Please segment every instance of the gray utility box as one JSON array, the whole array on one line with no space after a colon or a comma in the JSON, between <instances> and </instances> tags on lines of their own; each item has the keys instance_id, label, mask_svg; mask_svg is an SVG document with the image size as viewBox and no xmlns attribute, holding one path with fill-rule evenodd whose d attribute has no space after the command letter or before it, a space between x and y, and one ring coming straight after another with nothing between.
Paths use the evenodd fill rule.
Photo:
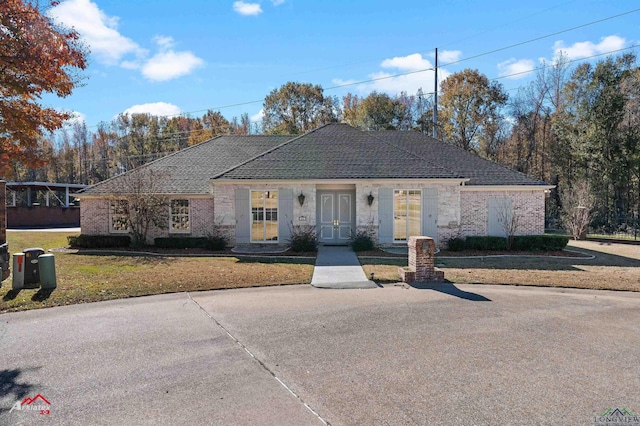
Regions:
<instances>
[{"instance_id":1,"label":"gray utility box","mask_svg":"<svg viewBox=\"0 0 640 426\"><path fill-rule=\"evenodd\" d=\"M38 257L46 252L41 248L29 248L23 250L25 255L24 278L24 288L36 288L40 286L39 262Z\"/></svg>"}]
</instances>

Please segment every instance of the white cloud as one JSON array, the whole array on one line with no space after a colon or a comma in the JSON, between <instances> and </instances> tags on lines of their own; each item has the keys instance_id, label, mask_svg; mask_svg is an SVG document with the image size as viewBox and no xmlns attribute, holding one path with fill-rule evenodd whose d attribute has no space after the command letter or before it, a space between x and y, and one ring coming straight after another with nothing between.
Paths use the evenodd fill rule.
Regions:
<instances>
[{"instance_id":1,"label":"white cloud","mask_svg":"<svg viewBox=\"0 0 640 426\"><path fill-rule=\"evenodd\" d=\"M167 81L191 73L194 69L203 65L204 61L188 51L176 52L172 50L160 52L155 55L142 66L141 72L144 77L152 81Z\"/></svg>"},{"instance_id":2,"label":"white cloud","mask_svg":"<svg viewBox=\"0 0 640 426\"><path fill-rule=\"evenodd\" d=\"M438 56L439 64L441 63L448 64L446 63L457 62L461 58L462 52L458 50L442 50L438 52ZM435 53L432 53L428 56L435 58Z\"/></svg>"},{"instance_id":3,"label":"white cloud","mask_svg":"<svg viewBox=\"0 0 640 426\"><path fill-rule=\"evenodd\" d=\"M174 47L175 46L175 42L173 38L169 36L165 36L159 35L160 36L155 36L153 39L159 47L161 49L170 49Z\"/></svg>"},{"instance_id":4,"label":"white cloud","mask_svg":"<svg viewBox=\"0 0 640 426\"><path fill-rule=\"evenodd\" d=\"M435 74L433 70L427 70L433 68L433 64L428 60L423 58L421 54L416 53L402 57L396 57L384 60L381 64L382 68L390 69L391 72L384 71L380 71L369 74L366 79L376 81L360 84L356 86L359 92L367 94L373 91L383 92L392 96L404 91L410 94L415 94L421 87L425 93L433 90ZM438 76L438 80L441 82L452 73L444 69L439 69ZM356 80L345 80L337 78L333 80L334 84L338 85L354 83ZM407 73L412 72L410 75L393 76L397 74Z\"/></svg>"},{"instance_id":5,"label":"white cloud","mask_svg":"<svg viewBox=\"0 0 640 426\"><path fill-rule=\"evenodd\" d=\"M256 3L246 3L242 1L237 1L233 3L233 10L238 13L245 16L256 16L263 12L262 8L261 8L260 4Z\"/></svg>"},{"instance_id":6,"label":"white cloud","mask_svg":"<svg viewBox=\"0 0 640 426\"><path fill-rule=\"evenodd\" d=\"M259 109L261 110L257 113L251 116L250 119L251 122L256 122L261 121L264 116L264 111L263 109Z\"/></svg>"},{"instance_id":7,"label":"white cloud","mask_svg":"<svg viewBox=\"0 0 640 426\"><path fill-rule=\"evenodd\" d=\"M172 116L179 115L181 112L180 108L175 105L169 103L161 102L156 102L154 103L138 104L126 109L122 114L130 114L145 113L158 116Z\"/></svg>"},{"instance_id":8,"label":"white cloud","mask_svg":"<svg viewBox=\"0 0 640 426\"><path fill-rule=\"evenodd\" d=\"M627 43L625 39L615 35L611 35L602 38L598 44L589 41L577 42L569 46L565 46L563 40L556 41L553 46L554 54L557 58L562 53L571 60L585 58L621 49L625 47Z\"/></svg>"},{"instance_id":9,"label":"white cloud","mask_svg":"<svg viewBox=\"0 0 640 426\"><path fill-rule=\"evenodd\" d=\"M122 68L133 70L140 70L143 76L152 81L167 81L190 73L196 68L204 64L203 60L189 51L174 51L175 41L171 36L157 35L153 40L157 44L159 52L149 58L149 51L140 47L136 42L120 34L117 29L119 18L107 16L97 5L89 0L66 0L50 10L49 14L58 22L66 26L75 28L96 56L98 60L109 65L119 64ZM135 54L135 58L123 60L124 55Z\"/></svg>"},{"instance_id":10,"label":"white cloud","mask_svg":"<svg viewBox=\"0 0 640 426\"><path fill-rule=\"evenodd\" d=\"M422 69L432 68L433 66L429 60L423 58L421 54L416 53L407 56L401 57L395 57L391 59L386 59L380 64L384 68L395 68L399 70L406 71L414 71Z\"/></svg>"},{"instance_id":11,"label":"white cloud","mask_svg":"<svg viewBox=\"0 0 640 426\"><path fill-rule=\"evenodd\" d=\"M136 43L118 32L118 18L108 16L94 3L89 0L66 0L51 9L48 13L55 21L76 30L90 47L91 51L99 61L109 64L116 64L124 56L131 53L142 55L146 52Z\"/></svg>"},{"instance_id":12,"label":"white cloud","mask_svg":"<svg viewBox=\"0 0 640 426\"><path fill-rule=\"evenodd\" d=\"M518 79L526 77L528 72L534 71L535 66L533 60L527 59L516 60L514 57L508 60L498 64L499 76L508 78L513 79Z\"/></svg>"},{"instance_id":13,"label":"white cloud","mask_svg":"<svg viewBox=\"0 0 640 426\"><path fill-rule=\"evenodd\" d=\"M84 121L86 124L86 115L80 112L76 111L70 111L71 116L72 117L65 121L63 125L66 126L71 126L77 123L78 124L82 124Z\"/></svg>"}]
</instances>

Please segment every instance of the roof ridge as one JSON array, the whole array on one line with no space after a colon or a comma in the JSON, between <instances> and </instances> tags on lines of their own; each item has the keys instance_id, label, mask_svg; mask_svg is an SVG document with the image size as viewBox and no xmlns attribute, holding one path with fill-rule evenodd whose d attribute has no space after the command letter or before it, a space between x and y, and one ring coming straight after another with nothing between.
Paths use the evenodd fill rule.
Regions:
<instances>
[{"instance_id":1,"label":"roof ridge","mask_svg":"<svg viewBox=\"0 0 640 426\"><path fill-rule=\"evenodd\" d=\"M263 152L250 158L249 159L226 170L211 177L210 179L215 179L238 168L247 164L255 160L273 152L278 149L296 140L315 132L320 129L325 127L330 124L336 124L334 123L326 123L322 125L307 132L297 136ZM268 135L271 136L281 136L279 135ZM287 136L286 134L282 136Z\"/></svg>"},{"instance_id":2,"label":"roof ridge","mask_svg":"<svg viewBox=\"0 0 640 426\"><path fill-rule=\"evenodd\" d=\"M127 171L121 174L113 176L107 179L90 186L78 192L78 194L81 194L100 186L108 183L123 176L138 170L149 167L155 163L160 161L184 152L211 142L215 140L225 136L230 136L225 134L221 134L199 143L194 145L189 146L183 149L180 149L165 156L156 159Z\"/></svg>"},{"instance_id":3,"label":"roof ridge","mask_svg":"<svg viewBox=\"0 0 640 426\"><path fill-rule=\"evenodd\" d=\"M377 135L371 135L376 139L380 140L382 142L392 146L405 152L411 155L416 158L426 162L431 166L439 168L450 173L454 176L461 178L466 178L460 174L454 171L439 164L436 164L420 155L414 153L403 147L394 144L390 142L376 136ZM380 133L385 131L373 131L367 133ZM405 132L401 131L395 130L395 132ZM406 131L410 133L414 131ZM420 134L419 132L415 132L416 134Z\"/></svg>"}]
</instances>

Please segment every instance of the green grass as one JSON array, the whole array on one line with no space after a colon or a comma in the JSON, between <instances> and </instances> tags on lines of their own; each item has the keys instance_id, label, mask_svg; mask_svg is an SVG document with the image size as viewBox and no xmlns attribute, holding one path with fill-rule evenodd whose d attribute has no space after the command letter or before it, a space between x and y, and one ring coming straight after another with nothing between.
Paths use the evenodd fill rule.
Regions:
<instances>
[{"instance_id":1,"label":"green grass","mask_svg":"<svg viewBox=\"0 0 640 426\"><path fill-rule=\"evenodd\" d=\"M621 240L640 241L640 234L635 237L633 235L625 234L596 234L598 233L593 234L589 233L586 238L608 239Z\"/></svg>"},{"instance_id":2,"label":"green grass","mask_svg":"<svg viewBox=\"0 0 640 426\"><path fill-rule=\"evenodd\" d=\"M229 257L176 257L113 255L96 255L61 253L54 253L57 277L57 288L43 301L37 301L37 290L24 289L16 295L11 290L11 278L4 281L0 290L0 313L23 310L164 293L258 286L310 283L314 262L308 259L247 258ZM11 252L15 252L30 247L41 247L45 250L67 246L67 232L18 232L8 231L8 240Z\"/></svg>"}]
</instances>

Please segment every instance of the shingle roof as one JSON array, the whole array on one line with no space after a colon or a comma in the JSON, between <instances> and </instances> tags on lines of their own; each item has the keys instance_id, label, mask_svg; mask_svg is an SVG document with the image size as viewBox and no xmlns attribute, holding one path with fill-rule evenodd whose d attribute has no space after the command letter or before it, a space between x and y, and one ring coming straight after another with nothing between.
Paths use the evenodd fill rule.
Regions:
<instances>
[{"instance_id":1,"label":"shingle roof","mask_svg":"<svg viewBox=\"0 0 640 426\"><path fill-rule=\"evenodd\" d=\"M242 164L211 178L222 179L263 179L267 180L294 179L348 179L361 178L374 179L397 178L462 178L462 176L438 164L415 155L402 148L378 138L371 134L354 128L346 124L334 124L325 125L285 143Z\"/></svg>"},{"instance_id":2,"label":"shingle roof","mask_svg":"<svg viewBox=\"0 0 640 426\"><path fill-rule=\"evenodd\" d=\"M467 185L547 185L538 180L417 132L399 131L364 132L345 124L332 123L322 126L301 136L279 135L221 136L185 149L145 165L141 169L148 168L155 171L162 171L159 185L165 194L209 194L211 179L267 180L342 179L390 179L469 178ZM80 192L89 195L105 195L126 191L125 180L119 175Z\"/></svg>"},{"instance_id":3,"label":"shingle roof","mask_svg":"<svg viewBox=\"0 0 640 426\"><path fill-rule=\"evenodd\" d=\"M544 182L530 177L522 173L483 158L450 144L444 143L422 133L406 131L381 131L379 132L369 132L379 138L385 140L414 154L428 161L444 166L465 177L471 179L465 185L549 185Z\"/></svg>"},{"instance_id":4,"label":"shingle roof","mask_svg":"<svg viewBox=\"0 0 640 426\"><path fill-rule=\"evenodd\" d=\"M229 135L220 136L174 153L145 165L141 169L148 168L155 171L163 171L160 175L162 182L156 186L163 188L163 192L167 194L210 194L210 178L224 171L274 147L294 137L289 135L278 135L264 136L260 135L244 136ZM120 175L97 184L85 190L80 194L99 195L126 192L125 182Z\"/></svg>"}]
</instances>

